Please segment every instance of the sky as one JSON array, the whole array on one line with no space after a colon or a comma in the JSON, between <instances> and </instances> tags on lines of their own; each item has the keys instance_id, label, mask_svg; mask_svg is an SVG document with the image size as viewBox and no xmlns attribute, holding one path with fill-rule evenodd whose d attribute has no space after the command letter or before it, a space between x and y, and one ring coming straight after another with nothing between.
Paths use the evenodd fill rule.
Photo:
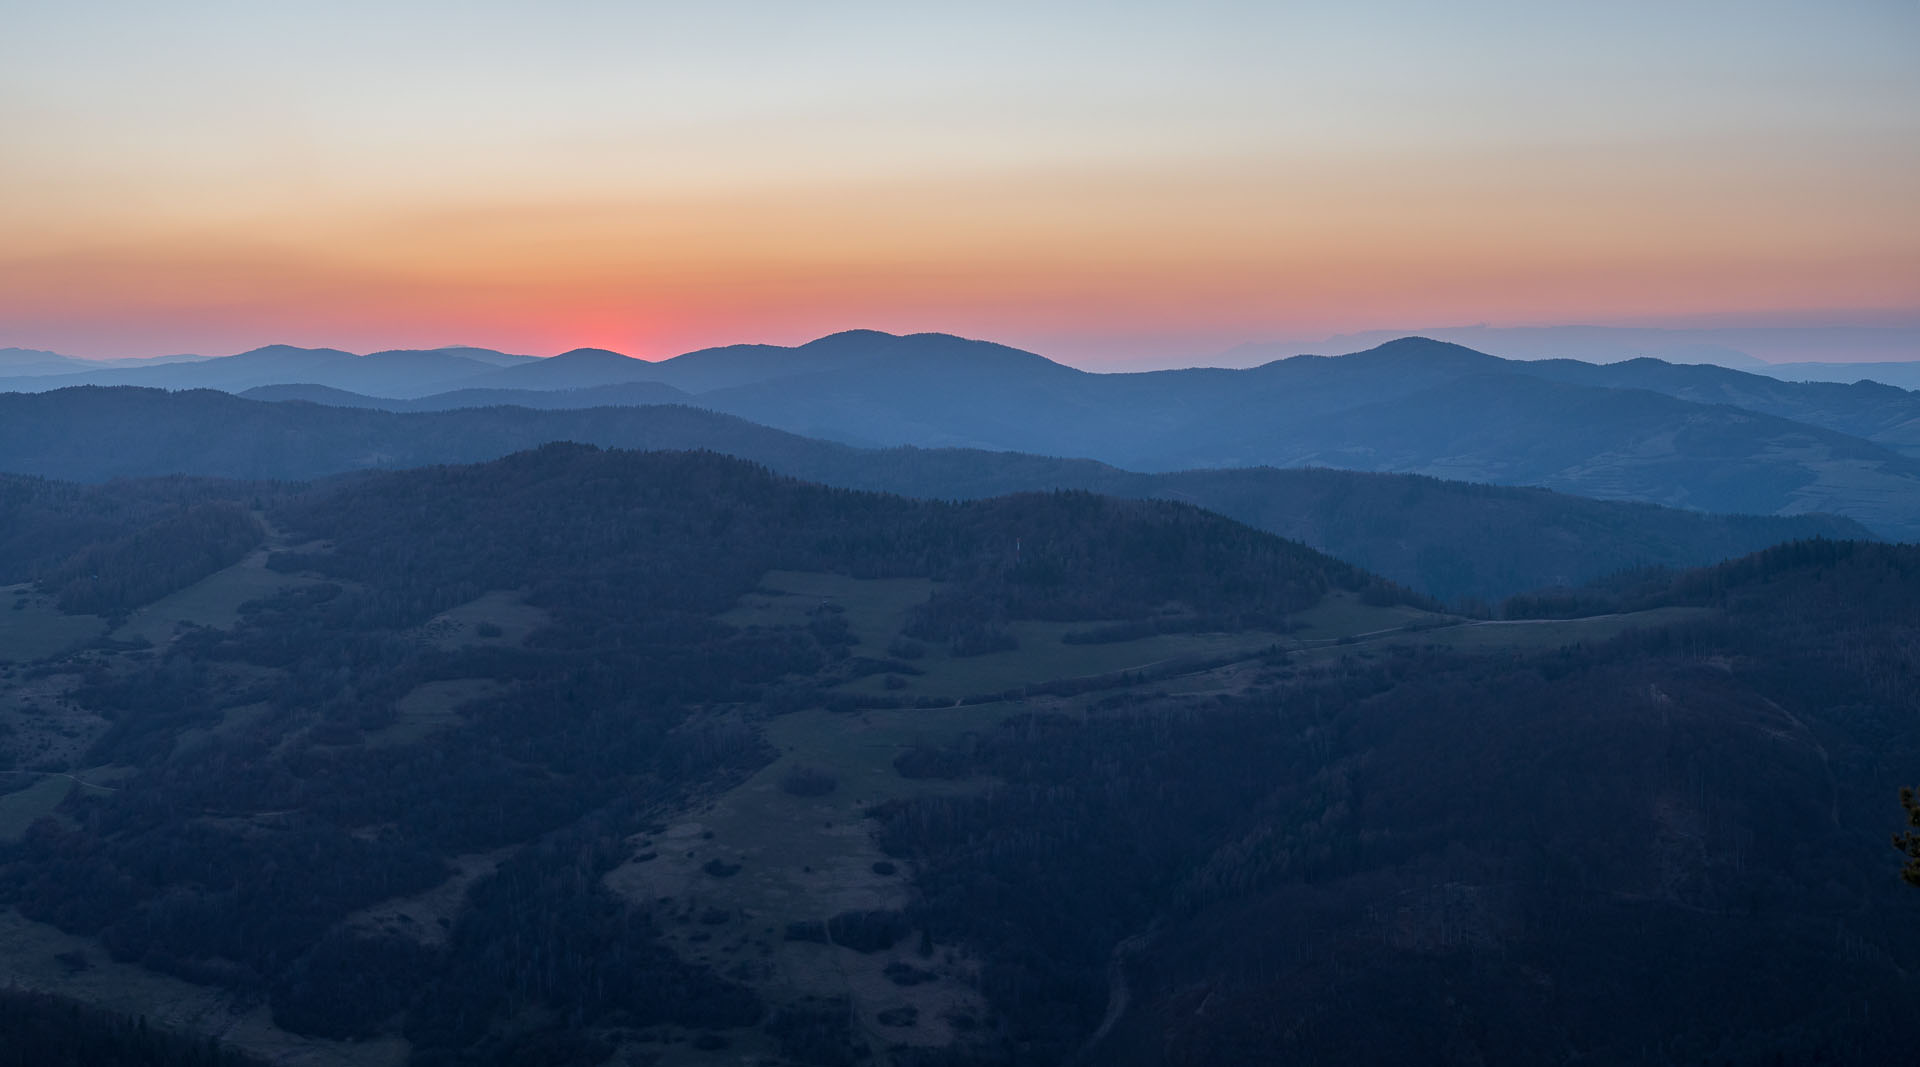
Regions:
<instances>
[{"instance_id":1,"label":"sky","mask_svg":"<svg viewBox=\"0 0 1920 1067\"><path fill-rule=\"evenodd\" d=\"M1920 323L1920 5L1909 0L1552 3L1266 2L1100 3L548 2L0 2L0 343L94 357L227 353L273 342L373 350L464 343L537 354L595 345L653 359L716 343L790 343L853 327L984 336L1093 368L1200 357L1251 341L1444 324Z\"/></svg>"}]
</instances>

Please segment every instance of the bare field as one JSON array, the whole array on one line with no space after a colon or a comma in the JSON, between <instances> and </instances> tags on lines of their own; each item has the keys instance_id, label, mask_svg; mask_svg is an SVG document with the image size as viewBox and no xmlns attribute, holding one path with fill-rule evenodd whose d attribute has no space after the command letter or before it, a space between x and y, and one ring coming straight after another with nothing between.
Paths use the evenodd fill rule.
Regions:
<instances>
[{"instance_id":1,"label":"bare field","mask_svg":"<svg viewBox=\"0 0 1920 1067\"><path fill-rule=\"evenodd\" d=\"M1335 658L1359 646L1432 646L1465 652L1483 652L1504 649L1538 650L1606 641L1635 629L1645 629L1711 616L1710 608L1672 607L1639 612L1559 620L1452 620L1432 628L1403 629L1370 634L1309 649L1309 658Z\"/></svg>"},{"instance_id":2,"label":"bare field","mask_svg":"<svg viewBox=\"0 0 1920 1067\"><path fill-rule=\"evenodd\" d=\"M1356 635L1382 632L1403 627L1411 623L1432 624L1452 618L1404 605L1375 606L1367 604L1356 594L1336 589L1312 607L1292 616L1295 628L1291 635L1299 644L1306 645Z\"/></svg>"},{"instance_id":3,"label":"bare field","mask_svg":"<svg viewBox=\"0 0 1920 1067\"><path fill-rule=\"evenodd\" d=\"M51 598L37 593L28 584L0 588L0 662L29 662L57 655L92 640L105 631L106 621L95 615L70 615L60 612Z\"/></svg>"},{"instance_id":4,"label":"bare field","mask_svg":"<svg viewBox=\"0 0 1920 1067\"><path fill-rule=\"evenodd\" d=\"M761 590L744 597L739 605L719 617L721 621L737 626L805 624L811 611L827 603L842 608L850 628L860 639L863 654L878 655L905 623L908 612L933 594L938 585L926 578L860 580L843 575L811 572L772 571L761 581Z\"/></svg>"},{"instance_id":5,"label":"bare field","mask_svg":"<svg viewBox=\"0 0 1920 1067\"><path fill-rule=\"evenodd\" d=\"M467 603L445 611L420 627L419 636L442 648L481 646L511 647L520 645L535 631L549 624L551 620L547 612L527 604L518 592L498 590L489 592Z\"/></svg>"},{"instance_id":6,"label":"bare field","mask_svg":"<svg viewBox=\"0 0 1920 1067\"><path fill-rule=\"evenodd\" d=\"M607 875L607 885L652 911L675 950L728 976L749 981L776 1003L814 997L847 996L871 1046L945 1044L955 1037L945 1017L956 1011L981 1017L977 996L968 983L973 964L941 947L932 958L918 957L914 935L885 950L866 954L830 944L785 939L790 923L824 923L841 912L896 909L906 905L911 870L878 850L867 808L893 798L978 788L980 784L905 780L891 767L894 757L911 744L943 740L969 729L991 725L1008 711L1005 705L837 714L815 708L766 722L767 739L783 754L749 780L681 820L634 841L634 859ZM797 796L782 786L794 768L818 769L835 777L835 789L823 796ZM936 973L938 980L903 988L885 973L895 962ZM884 1025L880 1014L913 1006L912 1025Z\"/></svg>"},{"instance_id":7,"label":"bare field","mask_svg":"<svg viewBox=\"0 0 1920 1067\"><path fill-rule=\"evenodd\" d=\"M364 742L371 746L389 746L413 743L460 722L459 708L467 703L503 691L498 683L488 679L466 678L429 682L416 687L397 702L398 722L367 734Z\"/></svg>"},{"instance_id":8,"label":"bare field","mask_svg":"<svg viewBox=\"0 0 1920 1067\"><path fill-rule=\"evenodd\" d=\"M51 814L74 792L98 794L112 792L115 783L133 772L131 767L102 766L70 772L48 772L20 771L0 772L0 788L18 785L23 778L35 779L32 784L13 792L0 795L0 842L18 842L32 822Z\"/></svg>"},{"instance_id":9,"label":"bare field","mask_svg":"<svg viewBox=\"0 0 1920 1067\"><path fill-rule=\"evenodd\" d=\"M117 640L144 639L158 646L168 643L183 625L229 628L239 620L239 607L246 602L267 597L285 588L313 583L316 579L269 570L265 564L270 549L262 548L230 567L217 572L188 587L134 611L112 635Z\"/></svg>"}]
</instances>

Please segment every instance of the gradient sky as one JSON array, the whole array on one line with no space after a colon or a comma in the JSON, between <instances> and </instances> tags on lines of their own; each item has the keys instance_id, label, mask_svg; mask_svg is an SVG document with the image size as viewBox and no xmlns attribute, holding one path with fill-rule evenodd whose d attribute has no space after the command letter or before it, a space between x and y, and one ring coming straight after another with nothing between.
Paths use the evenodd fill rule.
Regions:
<instances>
[{"instance_id":1,"label":"gradient sky","mask_svg":"<svg viewBox=\"0 0 1920 1067\"><path fill-rule=\"evenodd\" d=\"M943 330L1011 342L1089 367L1205 356L1245 340L1454 323L1652 322L1797 316L1831 324L1920 309L1920 2L1426 3L918 3L64 2L0 3L0 343L100 356L230 352L270 342L370 348L466 343L543 354L590 344L650 357L731 341L794 342L837 329Z\"/></svg>"}]
</instances>

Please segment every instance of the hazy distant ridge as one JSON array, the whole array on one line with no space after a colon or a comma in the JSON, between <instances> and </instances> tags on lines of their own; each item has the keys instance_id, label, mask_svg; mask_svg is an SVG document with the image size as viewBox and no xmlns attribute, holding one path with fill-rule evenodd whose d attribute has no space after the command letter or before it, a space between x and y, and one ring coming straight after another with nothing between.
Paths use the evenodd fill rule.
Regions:
<instances>
[{"instance_id":1,"label":"hazy distant ridge","mask_svg":"<svg viewBox=\"0 0 1920 1067\"><path fill-rule=\"evenodd\" d=\"M1889 537L1920 538L1920 394L1874 384L1793 383L1728 369L1643 359L1601 366L1568 360L1512 361L1432 339L1406 338L1341 357L1298 356L1242 370L1196 369L1124 374L1088 373L1006 346L943 335L849 331L792 348L758 345L712 349L651 363L589 348L542 360L462 348L354 356L337 350L276 347L200 363L100 372L89 378L177 388L199 386L342 405L420 411L510 403L541 409L681 400L795 433L863 447L954 447L1088 458L1139 472L1224 467L1334 467L1548 488L1604 499L1638 500L1719 513L1844 514ZM45 390L69 377L12 378L19 388ZM360 465L391 465L378 454Z\"/></svg>"},{"instance_id":2,"label":"hazy distant ridge","mask_svg":"<svg viewBox=\"0 0 1920 1067\"><path fill-rule=\"evenodd\" d=\"M1719 516L1526 489L1471 485L1422 477L1327 470L1215 470L1140 474L1092 461L979 450L899 448L872 451L802 437L691 407L613 407L544 411L498 406L401 415L362 404L265 403L217 393L85 388L34 395L0 395L0 470L85 481L181 473L252 479L304 479L371 467L392 468L489 459L557 439L636 449L706 449L758 461L781 473L838 486L933 498L969 499L1037 489L1073 488L1127 497L1178 499L1300 541L1442 598L1494 598L1545 585L1578 584L1631 566L1702 564L1796 537L1867 537L1857 522L1825 515L1786 517ZM562 408L573 393L547 393Z\"/></svg>"}]
</instances>

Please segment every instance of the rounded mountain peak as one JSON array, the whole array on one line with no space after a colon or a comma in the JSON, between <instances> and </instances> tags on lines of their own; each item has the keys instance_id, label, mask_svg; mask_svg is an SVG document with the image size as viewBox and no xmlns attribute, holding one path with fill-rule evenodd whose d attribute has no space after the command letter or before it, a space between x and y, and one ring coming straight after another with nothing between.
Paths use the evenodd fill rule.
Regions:
<instances>
[{"instance_id":1,"label":"rounded mountain peak","mask_svg":"<svg viewBox=\"0 0 1920 1067\"><path fill-rule=\"evenodd\" d=\"M1352 354L1364 355L1391 356L1405 358L1428 358L1437 356L1456 357L1466 356L1484 360L1495 358L1465 346L1422 336L1411 335L1383 343L1371 349Z\"/></svg>"},{"instance_id":2,"label":"rounded mountain peak","mask_svg":"<svg viewBox=\"0 0 1920 1067\"><path fill-rule=\"evenodd\" d=\"M624 365L641 361L621 353L599 348L583 347L561 353L549 358L554 361L563 361L570 364L579 364Z\"/></svg>"}]
</instances>

